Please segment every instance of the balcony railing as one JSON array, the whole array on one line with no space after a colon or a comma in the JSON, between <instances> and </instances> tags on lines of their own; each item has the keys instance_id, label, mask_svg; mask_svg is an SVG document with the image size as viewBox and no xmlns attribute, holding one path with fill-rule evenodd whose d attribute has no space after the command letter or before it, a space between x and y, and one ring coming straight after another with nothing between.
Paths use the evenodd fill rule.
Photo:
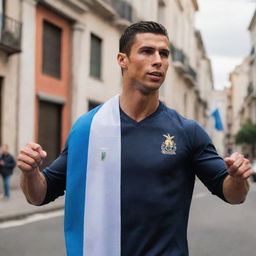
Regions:
<instances>
[{"instance_id":1,"label":"balcony railing","mask_svg":"<svg viewBox=\"0 0 256 256\"><path fill-rule=\"evenodd\" d=\"M6 52L10 55L21 51L21 32L22 24L19 22L11 18L4 15L0 14L0 49Z\"/></svg>"},{"instance_id":2,"label":"balcony railing","mask_svg":"<svg viewBox=\"0 0 256 256\"><path fill-rule=\"evenodd\" d=\"M253 82L251 81L248 85L247 90L247 94L248 96L252 94L254 90L253 86Z\"/></svg>"},{"instance_id":3,"label":"balcony railing","mask_svg":"<svg viewBox=\"0 0 256 256\"><path fill-rule=\"evenodd\" d=\"M194 70L189 64L189 61L187 57L182 50L177 48L173 45L172 44L170 48L171 54L171 56L175 66L178 70L182 70L186 78L190 79L191 81L195 82L197 78L197 74Z\"/></svg>"},{"instance_id":4,"label":"balcony railing","mask_svg":"<svg viewBox=\"0 0 256 256\"><path fill-rule=\"evenodd\" d=\"M197 78L197 74L194 70L190 65L188 65L187 70L187 74L192 77L193 77L194 80L198 79Z\"/></svg>"},{"instance_id":5,"label":"balcony railing","mask_svg":"<svg viewBox=\"0 0 256 256\"><path fill-rule=\"evenodd\" d=\"M124 0L101 0L107 4L109 4L116 12L119 18L126 20L127 20L130 22L134 22L135 20L135 11L131 3L128 2Z\"/></svg>"},{"instance_id":6,"label":"balcony railing","mask_svg":"<svg viewBox=\"0 0 256 256\"><path fill-rule=\"evenodd\" d=\"M171 45L171 56L173 61L176 62L180 62L184 65L188 64L187 63L187 58L185 54L184 55L183 51L177 48L172 44Z\"/></svg>"},{"instance_id":7,"label":"balcony railing","mask_svg":"<svg viewBox=\"0 0 256 256\"><path fill-rule=\"evenodd\" d=\"M254 55L255 51L255 47L254 45L251 49L250 55Z\"/></svg>"}]
</instances>

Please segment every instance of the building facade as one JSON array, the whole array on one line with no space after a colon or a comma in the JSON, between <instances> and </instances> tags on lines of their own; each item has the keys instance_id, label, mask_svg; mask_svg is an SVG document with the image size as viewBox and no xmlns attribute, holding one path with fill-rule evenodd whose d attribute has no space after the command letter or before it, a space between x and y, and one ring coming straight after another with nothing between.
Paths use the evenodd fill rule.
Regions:
<instances>
[{"instance_id":1,"label":"building facade","mask_svg":"<svg viewBox=\"0 0 256 256\"><path fill-rule=\"evenodd\" d=\"M227 121L228 119L228 126L229 128L226 135L226 146L229 151L239 151L245 154L250 156L252 152L250 147L246 144L240 145L235 144L235 137L240 128L244 124L249 120L256 125L256 55L255 51L256 45L256 12L255 12L248 28L250 34L251 42L251 50L248 56L243 61L240 65L238 65L230 75L230 82L231 86L229 90L227 95L229 103Z\"/></svg>"},{"instance_id":2,"label":"building facade","mask_svg":"<svg viewBox=\"0 0 256 256\"><path fill-rule=\"evenodd\" d=\"M195 29L195 16L198 9L197 0L64 0L14 0L10 1L0 0L0 37L0 90L1 96L0 125L1 143L9 143L12 153L17 154L19 149L30 141L38 142L48 151L48 159L45 164L51 162L59 153L64 146L72 123L82 114L120 92L122 78L121 71L116 61L119 45L119 39L125 28L133 22L141 20L152 20L160 22L168 29L171 43L170 68L164 84L160 91L160 98L169 106L175 109L187 118L196 119L206 128L210 109L209 100L213 86L211 63L206 53L200 32ZM9 16L15 26L8 27Z\"/></svg>"}]
</instances>

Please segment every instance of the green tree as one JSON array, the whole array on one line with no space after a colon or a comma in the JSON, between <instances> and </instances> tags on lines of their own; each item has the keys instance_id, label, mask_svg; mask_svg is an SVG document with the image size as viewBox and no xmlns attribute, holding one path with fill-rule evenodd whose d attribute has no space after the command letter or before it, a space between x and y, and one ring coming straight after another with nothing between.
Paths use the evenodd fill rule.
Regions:
<instances>
[{"instance_id":1,"label":"green tree","mask_svg":"<svg viewBox=\"0 0 256 256\"><path fill-rule=\"evenodd\" d=\"M235 137L235 140L237 144L246 144L250 146L251 146L252 155L254 158L255 153L256 137L256 125L251 122L251 120L249 120L244 124L243 124L241 128L238 132Z\"/></svg>"}]
</instances>

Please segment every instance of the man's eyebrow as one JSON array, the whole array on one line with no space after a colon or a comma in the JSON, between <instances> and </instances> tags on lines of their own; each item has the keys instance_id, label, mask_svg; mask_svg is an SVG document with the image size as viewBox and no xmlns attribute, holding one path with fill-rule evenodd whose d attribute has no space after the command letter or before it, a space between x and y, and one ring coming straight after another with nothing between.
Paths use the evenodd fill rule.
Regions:
<instances>
[{"instance_id":1,"label":"man's eyebrow","mask_svg":"<svg viewBox=\"0 0 256 256\"><path fill-rule=\"evenodd\" d=\"M140 50L146 50L144 49L149 50L156 50L156 48L155 47L147 46L143 46L138 49ZM160 48L159 51L164 51L168 53L171 51L167 48Z\"/></svg>"},{"instance_id":2,"label":"man's eyebrow","mask_svg":"<svg viewBox=\"0 0 256 256\"><path fill-rule=\"evenodd\" d=\"M170 52L170 50L165 48L161 48L163 49L160 49L160 51L168 53Z\"/></svg>"},{"instance_id":3,"label":"man's eyebrow","mask_svg":"<svg viewBox=\"0 0 256 256\"><path fill-rule=\"evenodd\" d=\"M145 50L143 49L150 50L155 50L155 48L153 47L147 46L143 46L138 49L140 50Z\"/></svg>"}]
</instances>

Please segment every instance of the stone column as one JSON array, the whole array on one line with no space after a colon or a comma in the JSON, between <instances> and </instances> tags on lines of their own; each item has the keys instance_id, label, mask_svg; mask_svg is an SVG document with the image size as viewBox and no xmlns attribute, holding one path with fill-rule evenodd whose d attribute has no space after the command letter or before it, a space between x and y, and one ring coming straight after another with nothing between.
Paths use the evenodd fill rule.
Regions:
<instances>
[{"instance_id":1,"label":"stone column","mask_svg":"<svg viewBox=\"0 0 256 256\"><path fill-rule=\"evenodd\" d=\"M19 108L18 117L18 134L17 147L20 148L24 146L28 142L34 140L35 108L35 85L36 87L35 78L35 50L36 28L36 1L30 0L23 0L21 7L23 29L22 30L22 52L20 56L20 74L19 95L18 110Z\"/></svg>"},{"instance_id":2,"label":"stone column","mask_svg":"<svg viewBox=\"0 0 256 256\"><path fill-rule=\"evenodd\" d=\"M86 56L86 45L85 24L78 22L73 25L73 31L72 58L72 94L71 92L72 97L71 102L72 102L71 107L71 122L73 123L79 116L85 112L87 103L86 100L86 78L88 70L89 56Z\"/></svg>"}]
</instances>

